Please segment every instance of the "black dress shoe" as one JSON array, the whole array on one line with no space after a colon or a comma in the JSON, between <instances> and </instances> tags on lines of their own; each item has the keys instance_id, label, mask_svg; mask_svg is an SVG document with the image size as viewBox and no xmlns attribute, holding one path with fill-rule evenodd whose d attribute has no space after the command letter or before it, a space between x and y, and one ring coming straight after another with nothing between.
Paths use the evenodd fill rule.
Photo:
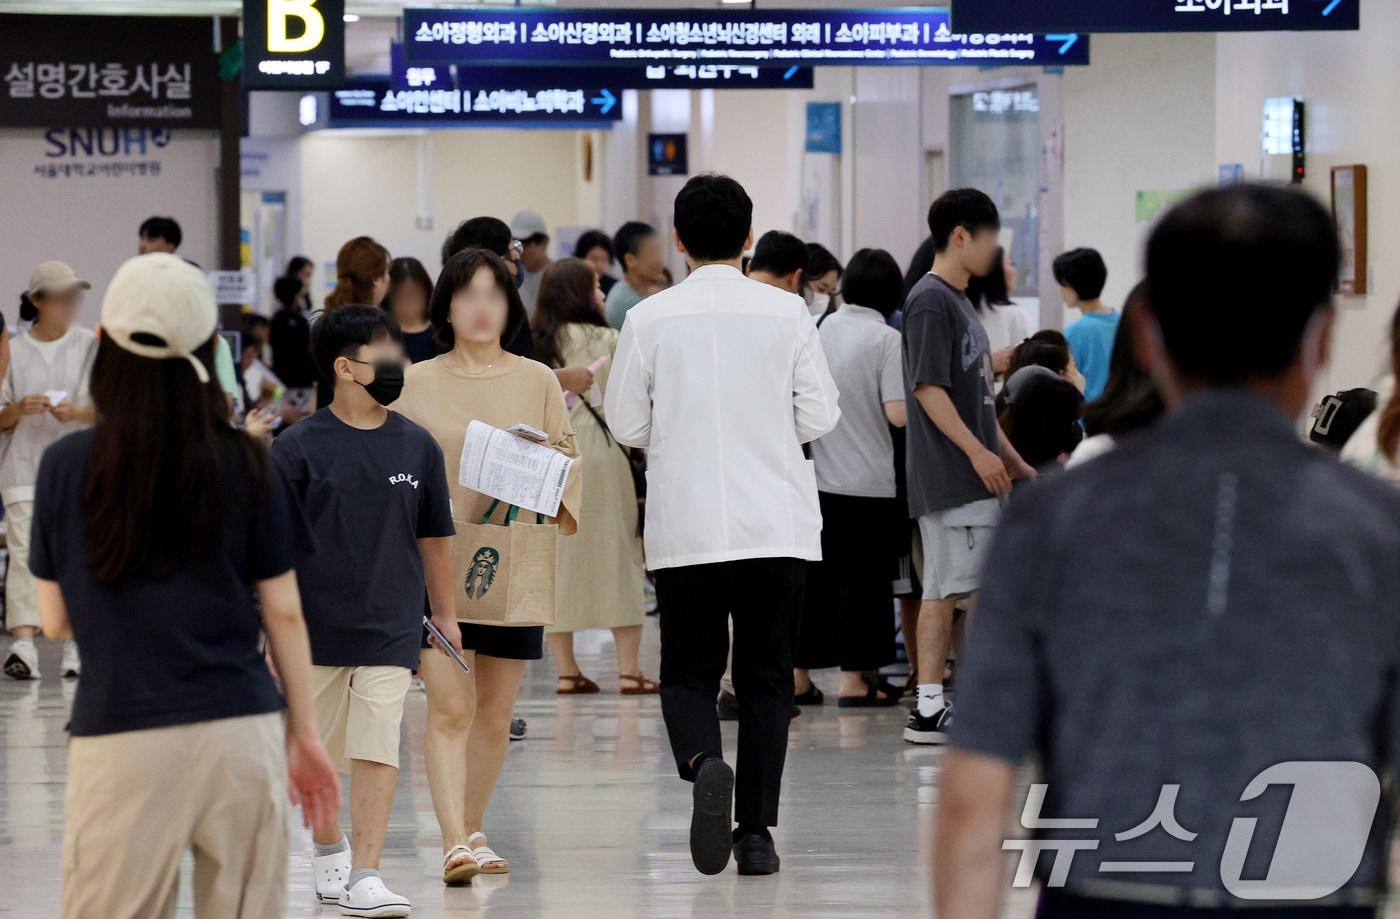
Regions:
<instances>
[{"instance_id":1,"label":"black dress shoe","mask_svg":"<svg viewBox=\"0 0 1400 919\"><path fill-rule=\"evenodd\" d=\"M749 833L732 845L739 875L770 875L778 872L780 868L780 859L777 853L773 840L757 833Z\"/></svg>"},{"instance_id":2,"label":"black dress shoe","mask_svg":"<svg viewBox=\"0 0 1400 919\"><path fill-rule=\"evenodd\" d=\"M692 820L690 830L690 847L693 862L697 870L706 875L714 875L724 871L728 864L732 842L732 819L734 776L732 769L720 758L712 756L704 759L696 770L694 782Z\"/></svg>"}]
</instances>

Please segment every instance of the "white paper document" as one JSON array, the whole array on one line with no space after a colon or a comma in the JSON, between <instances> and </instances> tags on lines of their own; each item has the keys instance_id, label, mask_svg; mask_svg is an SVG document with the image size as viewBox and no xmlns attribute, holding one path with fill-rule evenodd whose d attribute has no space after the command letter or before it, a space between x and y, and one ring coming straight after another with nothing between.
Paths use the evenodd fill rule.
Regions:
<instances>
[{"instance_id":1,"label":"white paper document","mask_svg":"<svg viewBox=\"0 0 1400 919\"><path fill-rule=\"evenodd\" d=\"M568 476L575 461L550 448L478 421L472 421L468 427L460 460L459 483L463 486L513 505L551 517L557 516Z\"/></svg>"},{"instance_id":2,"label":"white paper document","mask_svg":"<svg viewBox=\"0 0 1400 919\"><path fill-rule=\"evenodd\" d=\"M64 402L68 397L68 392L61 390L49 390L44 393L51 406L56 406Z\"/></svg>"}]
</instances>

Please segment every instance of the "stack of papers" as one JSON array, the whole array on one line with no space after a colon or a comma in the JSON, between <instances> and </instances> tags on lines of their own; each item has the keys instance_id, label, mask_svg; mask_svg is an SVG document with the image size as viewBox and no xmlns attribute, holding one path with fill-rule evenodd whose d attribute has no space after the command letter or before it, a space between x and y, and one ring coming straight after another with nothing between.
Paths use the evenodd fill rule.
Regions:
<instances>
[{"instance_id":1,"label":"stack of papers","mask_svg":"<svg viewBox=\"0 0 1400 919\"><path fill-rule=\"evenodd\" d=\"M567 479L575 461L548 447L478 421L472 421L468 428L459 465L459 484L507 503L551 517L557 516Z\"/></svg>"}]
</instances>

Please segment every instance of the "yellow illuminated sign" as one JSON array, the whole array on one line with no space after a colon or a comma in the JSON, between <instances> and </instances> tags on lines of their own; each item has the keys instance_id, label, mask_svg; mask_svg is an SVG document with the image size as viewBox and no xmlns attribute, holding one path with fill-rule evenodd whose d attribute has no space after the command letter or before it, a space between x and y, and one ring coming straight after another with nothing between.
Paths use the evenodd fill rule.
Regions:
<instances>
[{"instance_id":1,"label":"yellow illuminated sign","mask_svg":"<svg viewBox=\"0 0 1400 919\"><path fill-rule=\"evenodd\" d=\"M270 53L304 53L317 48L324 39L326 31L325 17L316 8L317 0L267 0L267 15L268 19L267 44ZM304 25L303 33L295 38L288 38L288 20L294 17L301 20Z\"/></svg>"}]
</instances>

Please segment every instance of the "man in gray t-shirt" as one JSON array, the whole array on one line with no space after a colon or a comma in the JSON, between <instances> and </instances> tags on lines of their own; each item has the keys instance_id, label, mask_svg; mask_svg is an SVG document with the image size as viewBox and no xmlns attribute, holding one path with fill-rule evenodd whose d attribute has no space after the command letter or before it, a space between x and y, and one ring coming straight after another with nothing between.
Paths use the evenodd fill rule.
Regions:
<instances>
[{"instance_id":1,"label":"man in gray t-shirt","mask_svg":"<svg viewBox=\"0 0 1400 919\"><path fill-rule=\"evenodd\" d=\"M913 287L906 302L902 329L908 424L906 459L910 515L918 518L923 547L923 596L917 629L918 699L904 729L905 741L922 744L943 743L952 711L943 696L943 669L949 650L955 605L975 593L983 557L1004 496L1010 491L1012 477L1035 477L999 430L993 402L991 353L987 336L964 292L970 277L984 275L993 268L998 247L999 215L993 202L979 190L961 189L945 193L931 207L928 220L935 247L933 271Z\"/></svg>"},{"instance_id":2,"label":"man in gray t-shirt","mask_svg":"<svg viewBox=\"0 0 1400 919\"><path fill-rule=\"evenodd\" d=\"M999 528L960 675L959 715L941 771L935 842L938 915L972 919L997 917L1006 888L1003 853L1011 813L1046 852L1020 862L1044 881L1039 919L1278 917L1344 919L1374 916L1387 886L1386 848L1395 826L1393 797L1381 794L1400 757L1400 493L1301 441L1297 426L1329 350L1340 249L1330 211L1300 190L1247 185L1204 191L1162 217L1148 242L1146 295L1129 331L1149 354L1148 368L1172 411L1155 429L1126 439L1106 455L1016 496ZM1040 763L1036 799L1013 800L1020 765L1029 754Z\"/></svg>"}]
</instances>

